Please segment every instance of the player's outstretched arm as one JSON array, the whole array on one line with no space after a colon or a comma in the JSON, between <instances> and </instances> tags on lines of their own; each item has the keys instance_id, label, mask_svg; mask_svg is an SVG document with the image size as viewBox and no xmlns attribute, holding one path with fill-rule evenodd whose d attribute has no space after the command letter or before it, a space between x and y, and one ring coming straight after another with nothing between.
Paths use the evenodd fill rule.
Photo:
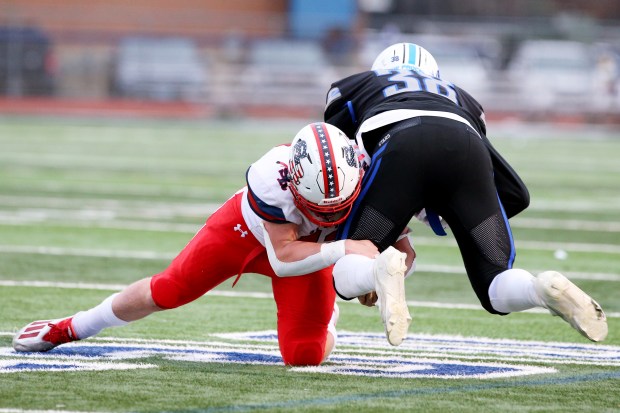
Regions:
<instances>
[{"instance_id":1,"label":"player's outstretched arm","mask_svg":"<svg viewBox=\"0 0 620 413\"><path fill-rule=\"evenodd\" d=\"M327 267L333 264L340 258L347 254L355 254L373 257L378 253L377 248L369 241L361 241L345 240L319 244L314 242L299 241L298 226L292 223L276 224L264 221L263 223L265 239L265 245L270 263L278 276L292 276L308 274Z\"/></svg>"}]
</instances>

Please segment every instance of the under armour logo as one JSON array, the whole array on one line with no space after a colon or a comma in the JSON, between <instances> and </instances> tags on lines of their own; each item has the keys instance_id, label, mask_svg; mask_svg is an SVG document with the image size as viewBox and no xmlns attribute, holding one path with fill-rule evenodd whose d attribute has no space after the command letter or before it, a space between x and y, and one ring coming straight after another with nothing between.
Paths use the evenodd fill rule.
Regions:
<instances>
[{"instance_id":1,"label":"under armour logo","mask_svg":"<svg viewBox=\"0 0 620 413\"><path fill-rule=\"evenodd\" d=\"M244 237L248 234L248 231L245 231L241 229L241 224L237 224L234 228L233 226L234 231L239 231L241 234L242 239Z\"/></svg>"}]
</instances>

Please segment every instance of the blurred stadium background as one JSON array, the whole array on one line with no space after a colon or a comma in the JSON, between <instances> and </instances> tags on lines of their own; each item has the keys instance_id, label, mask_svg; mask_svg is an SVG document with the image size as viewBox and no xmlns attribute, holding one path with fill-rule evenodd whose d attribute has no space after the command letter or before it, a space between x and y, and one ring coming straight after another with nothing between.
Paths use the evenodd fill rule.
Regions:
<instances>
[{"instance_id":1,"label":"blurred stadium background","mask_svg":"<svg viewBox=\"0 0 620 413\"><path fill-rule=\"evenodd\" d=\"M484 105L490 120L515 119L605 124L613 128L620 124L620 2L603 0L513 0L509 2L490 0L265 0L89 0L0 0L0 113L149 115L192 118L289 117L321 118L325 92L333 80L367 68L380 50L395 41L411 41L423 45L436 56L444 77L473 93Z\"/></svg>"},{"instance_id":2,"label":"blurred stadium background","mask_svg":"<svg viewBox=\"0 0 620 413\"><path fill-rule=\"evenodd\" d=\"M427 47L437 59L444 77L470 91L485 106L493 142L522 175L532 193L532 207L511 222L517 243L519 265L536 271L553 268L564 272L600 301L609 318L609 337L603 345L591 346L562 321L541 311L494 318L482 310L466 279L454 239L439 240L422 224L414 228L416 248L422 260L406 291L415 315L411 335L440 338L436 346L412 339L408 348L386 349L387 344L339 344L338 355L355 355L354 370L363 359L394 357L403 360L441 359L471 365L480 361L553 367L557 372L542 375L490 379L390 378L298 372L275 365L200 363L155 356L132 359L129 363L155 363L155 369L55 373L50 371L0 373L0 413L33 412L155 411L230 412L236 411L305 412L415 412L619 412L620 282L620 162L620 0L0 0L0 346L0 368L29 367L11 351L12 335L33 319L63 316L94 305L125 284L162 270L215 208L243 183L247 165L274 144L285 142L305 123L322 118L325 94L333 80L368 68L378 51L396 41L412 41ZM220 334L272 330L276 325L276 310L268 278L249 274L231 291L232 280L221 285L208 298L120 329L110 329L93 341L95 345L175 342L207 347L258 348L256 340L221 338ZM382 334L377 310L342 301L339 330L358 334ZM452 346L453 337L467 338L468 350ZM482 350L469 339L479 337L485 343ZM264 347L278 355L275 340Z\"/></svg>"}]
</instances>

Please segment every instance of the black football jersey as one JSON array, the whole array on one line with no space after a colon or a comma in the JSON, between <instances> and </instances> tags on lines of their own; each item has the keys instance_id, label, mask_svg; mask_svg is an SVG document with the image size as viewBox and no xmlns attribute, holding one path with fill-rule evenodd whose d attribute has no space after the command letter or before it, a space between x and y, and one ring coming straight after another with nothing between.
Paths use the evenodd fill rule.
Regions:
<instances>
[{"instance_id":1,"label":"black football jersey","mask_svg":"<svg viewBox=\"0 0 620 413\"><path fill-rule=\"evenodd\" d=\"M327 95L327 102L324 114L324 121L338 127L350 138L355 138L359 126L367 119L386 111L404 109L450 112L465 118L478 133L491 153L497 189L505 208L508 217L514 216L529 205L529 194L525 185L518 175L487 139L483 108L469 93L450 82L430 77L411 70L378 70L358 73L333 83ZM375 142L366 142L363 134L364 146L368 149L373 148ZM370 133L367 139L377 139Z\"/></svg>"},{"instance_id":2,"label":"black football jersey","mask_svg":"<svg viewBox=\"0 0 620 413\"><path fill-rule=\"evenodd\" d=\"M333 83L327 97L327 104L324 115L325 121L338 127L349 137L354 138L357 130L363 121L382 112L397 109L411 109L450 112L458 115L468 120L473 127L481 134L486 134L486 127L484 123L482 106L470 95L464 90L449 82L427 76L411 70L381 70L361 72Z\"/></svg>"}]
</instances>

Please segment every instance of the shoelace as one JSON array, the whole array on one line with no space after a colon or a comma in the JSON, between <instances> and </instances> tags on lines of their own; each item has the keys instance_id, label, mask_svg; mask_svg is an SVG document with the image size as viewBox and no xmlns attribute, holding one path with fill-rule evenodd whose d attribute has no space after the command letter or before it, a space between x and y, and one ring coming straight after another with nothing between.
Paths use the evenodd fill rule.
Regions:
<instances>
[{"instance_id":1,"label":"shoelace","mask_svg":"<svg viewBox=\"0 0 620 413\"><path fill-rule=\"evenodd\" d=\"M71 327L71 319L63 320L57 324L49 323L50 331L42 339L57 345L69 342L76 340L76 338Z\"/></svg>"}]
</instances>

